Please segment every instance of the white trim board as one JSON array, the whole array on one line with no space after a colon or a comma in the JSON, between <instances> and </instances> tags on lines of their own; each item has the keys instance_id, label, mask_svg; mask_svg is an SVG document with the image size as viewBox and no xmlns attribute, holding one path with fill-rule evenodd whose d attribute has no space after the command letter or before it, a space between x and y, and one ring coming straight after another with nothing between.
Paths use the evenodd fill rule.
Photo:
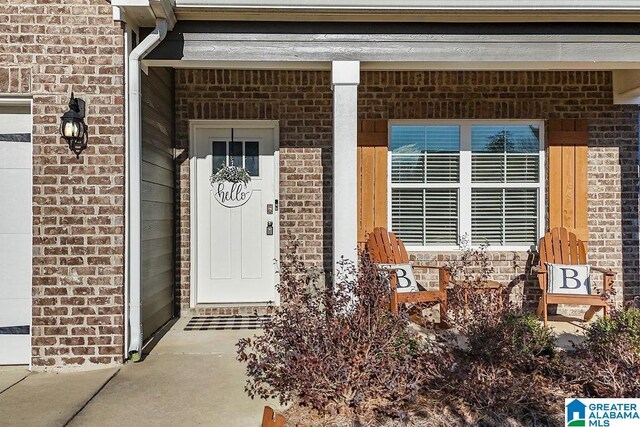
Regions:
<instances>
[{"instance_id":1,"label":"white trim board","mask_svg":"<svg viewBox=\"0 0 640 427\"><path fill-rule=\"evenodd\" d=\"M597 71L620 70L640 70L640 56L623 62L619 61L477 61L470 60L466 61L361 61L361 71ZM196 68L207 69L256 70L290 70L331 71L331 61L239 61L197 60L142 60L146 67L169 67L177 69L192 69Z\"/></svg>"},{"instance_id":2,"label":"white trim board","mask_svg":"<svg viewBox=\"0 0 640 427\"><path fill-rule=\"evenodd\" d=\"M373 2L369 0L270 0L266 8L264 0L176 0L176 7L202 7L241 8L252 8L265 9L269 8L298 9L314 8L319 9L350 9L373 10L432 10L437 11L460 10L476 10L531 11L541 10L556 11L582 11L586 10L613 11L640 10L640 6L636 0L582 0L578 2L569 0L533 0L529 1L515 0L380 0ZM119 3L139 3L140 0L129 1Z\"/></svg>"}]
</instances>

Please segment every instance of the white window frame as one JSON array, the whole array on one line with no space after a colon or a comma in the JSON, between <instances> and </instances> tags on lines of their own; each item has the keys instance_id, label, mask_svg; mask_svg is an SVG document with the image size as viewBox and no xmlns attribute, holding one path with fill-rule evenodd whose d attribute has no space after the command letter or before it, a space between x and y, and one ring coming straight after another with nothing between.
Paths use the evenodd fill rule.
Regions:
<instances>
[{"instance_id":1,"label":"white window frame","mask_svg":"<svg viewBox=\"0 0 640 427\"><path fill-rule=\"evenodd\" d=\"M460 120L448 119L446 120L389 120L388 125L388 144L389 148L387 182L387 228L392 231L392 189L397 188L457 188L459 193L458 208L458 234L471 236L471 188L538 188L538 214L537 235L538 239L542 236L546 223L546 162L545 121L536 119L528 120L466 119ZM473 125L500 125L538 125L540 130L539 161L539 183L480 183L472 184L471 175L471 131ZM433 183L427 184L405 183L392 183L392 155L391 150L392 126L399 125L428 126L449 126L456 125L460 127L460 169L459 183ZM460 251L459 245L429 245L425 246L407 245L407 250L416 252L439 251ZM519 252L531 249L536 244L528 245L503 245L490 244L487 251Z\"/></svg>"}]
</instances>

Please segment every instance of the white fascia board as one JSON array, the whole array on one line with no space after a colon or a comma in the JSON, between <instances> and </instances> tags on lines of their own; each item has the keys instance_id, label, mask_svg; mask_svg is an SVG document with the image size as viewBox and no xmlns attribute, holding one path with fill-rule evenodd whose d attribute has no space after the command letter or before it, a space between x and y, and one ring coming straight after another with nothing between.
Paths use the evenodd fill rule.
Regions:
<instances>
[{"instance_id":1,"label":"white fascia board","mask_svg":"<svg viewBox=\"0 0 640 427\"><path fill-rule=\"evenodd\" d=\"M476 11L498 10L505 11L527 11L538 12L542 10L571 12L588 10L609 11L640 10L640 1L636 0L489 0L482 1L474 0L379 0L375 2L368 0L272 0L267 3L261 0L176 0L176 7L250 8L269 9L279 8L290 9L310 9L341 10L350 9L373 10L420 10L451 11L455 10ZM139 0L126 0L130 1L141 1Z\"/></svg>"},{"instance_id":2,"label":"white fascia board","mask_svg":"<svg viewBox=\"0 0 640 427\"><path fill-rule=\"evenodd\" d=\"M111 0L111 6L128 7L150 7L150 5L149 0Z\"/></svg>"},{"instance_id":3,"label":"white fascia board","mask_svg":"<svg viewBox=\"0 0 640 427\"><path fill-rule=\"evenodd\" d=\"M114 10L114 21L126 21L128 24L140 27L152 27L156 24L156 19L165 19L168 25L168 29L172 30L177 20L174 12L175 0L112 0L111 4Z\"/></svg>"}]
</instances>

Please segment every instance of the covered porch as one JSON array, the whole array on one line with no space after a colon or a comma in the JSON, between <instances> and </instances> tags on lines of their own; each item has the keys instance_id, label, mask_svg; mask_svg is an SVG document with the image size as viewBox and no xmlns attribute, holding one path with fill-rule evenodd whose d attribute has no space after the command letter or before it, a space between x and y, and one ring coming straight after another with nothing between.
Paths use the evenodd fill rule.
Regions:
<instances>
[{"instance_id":1,"label":"covered porch","mask_svg":"<svg viewBox=\"0 0 640 427\"><path fill-rule=\"evenodd\" d=\"M342 257L355 261L357 244L373 226L398 227L393 197L393 163L392 133L394 126L456 126L471 133L473 125L540 126L533 244L549 226L562 225L584 232L592 264L618 269L620 299L638 294L637 169L640 36L630 26L601 23L587 28L556 23L533 27L528 24L414 24L316 23L180 21L164 35L161 20L155 30L140 28L140 39L155 38L154 44L141 59L141 109L132 109L131 121L141 120L140 135L129 135L130 159L141 158L141 177L129 176L132 187L141 182L141 194L130 193L130 224L142 224L138 249L135 234L131 235L133 275L129 277L129 287L141 283L141 317L129 316L132 332L142 323L145 337L155 329L154 322L146 318L159 307L170 307L156 317L163 320L175 313L231 313L248 306L251 310L278 298L231 296L215 300L200 289L206 256L199 255L221 242L221 234L203 233L196 216L212 214L198 211L199 189L207 186L215 155L212 143L225 142L225 159L230 157L233 143L243 143L241 161L246 163L250 144L266 137L248 131L267 128L273 138L271 148L258 154L261 164L273 164L272 198L262 199L245 244L250 247L253 235L269 240L275 260L282 256L288 234L300 238L303 260L330 274ZM528 246L503 242L494 246L495 280L509 282L527 272ZM418 259L442 262L455 255L455 242L441 245L415 242L413 253ZM448 234L474 229L458 198ZM272 287L277 281L277 268L263 252L261 274L269 274ZM459 177L471 172L471 157L459 148ZM458 181L456 197L470 197L470 190ZM240 250L240 268L254 261ZM198 144L211 148L198 155ZM273 234L268 234L268 221L273 222ZM549 146L553 138L559 138L557 145ZM200 248L199 240L210 239Z\"/></svg>"}]
</instances>

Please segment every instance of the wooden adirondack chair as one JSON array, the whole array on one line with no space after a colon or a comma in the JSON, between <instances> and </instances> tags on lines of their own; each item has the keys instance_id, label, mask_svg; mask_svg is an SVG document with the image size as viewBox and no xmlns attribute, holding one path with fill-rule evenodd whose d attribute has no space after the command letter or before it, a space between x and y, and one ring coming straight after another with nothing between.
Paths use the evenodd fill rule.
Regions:
<instances>
[{"instance_id":1,"label":"wooden adirondack chair","mask_svg":"<svg viewBox=\"0 0 640 427\"><path fill-rule=\"evenodd\" d=\"M441 323L445 323L447 307L447 287L450 281L448 272L442 267L427 265L420 265L412 264L413 270L424 269L437 269L439 280L439 290L425 290L417 292L397 292L397 281L391 270L391 283L392 291L390 305L390 309L394 312L398 312L398 305L402 303L435 302L439 302ZM381 227L376 227L369 236L366 245L366 249L372 262L376 264L409 264L409 257L403 242L392 233Z\"/></svg>"},{"instance_id":2,"label":"wooden adirondack chair","mask_svg":"<svg viewBox=\"0 0 640 427\"><path fill-rule=\"evenodd\" d=\"M261 427L286 427L286 421L285 417L281 414L277 414L270 406L265 406L263 412L263 417ZM303 424L297 423L295 427L308 427Z\"/></svg>"},{"instance_id":3,"label":"wooden adirondack chair","mask_svg":"<svg viewBox=\"0 0 640 427\"><path fill-rule=\"evenodd\" d=\"M263 412L263 417L261 427L285 427L286 422L285 417L281 414L276 414L274 410L269 406L265 406Z\"/></svg>"},{"instance_id":4,"label":"wooden adirondack chair","mask_svg":"<svg viewBox=\"0 0 640 427\"><path fill-rule=\"evenodd\" d=\"M576 235L565 228L557 227L548 231L539 243L540 265L538 272L539 285L543 293L537 311L538 316L543 315L545 327L547 323L547 305L552 304L585 305L591 306L584 316L584 321L589 321L597 311L604 308L604 316L609 312L607 302L599 295L576 295L548 294L547 289L547 272L545 263L572 264L587 264L587 257L584 242L577 239ZM603 293L609 294L615 275L613 271L592 266L590 270L603 273Z\"/></svg>"}]
</instances>

